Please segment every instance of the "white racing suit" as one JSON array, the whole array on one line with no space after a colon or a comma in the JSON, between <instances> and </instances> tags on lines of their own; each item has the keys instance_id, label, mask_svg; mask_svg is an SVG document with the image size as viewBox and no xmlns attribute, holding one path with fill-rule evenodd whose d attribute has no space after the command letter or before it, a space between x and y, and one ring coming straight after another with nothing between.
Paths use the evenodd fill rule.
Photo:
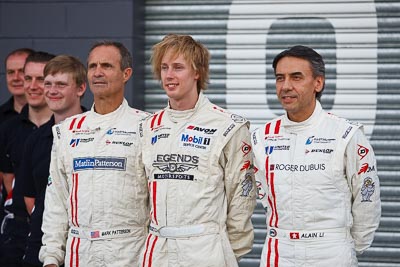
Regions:
<instances>
[{"instance_id":1,"label":"white racing suit","mask_svg":"<svg viewBox=\"0 0 400 267\"><path fill-rule=\"evenodd\" d=\"M140 120L147 116L144 112L129 107L125 98L120 107L109 114L101 115L92 110L72 117L53 127L54 142L51 154L50 175L45 200L45 206L42 229L44 233L42 240L44 244L40 250L39 259L46 264L55 264L59 266L65 262L65 267L133 266L137 264L140 251L143 247L148 231L148 190L146 177L139 176L137 151L138 143L138 125Z\"/></svg>"},{"instance_id":2,"label":"white racing suit","mask_svg":"<svg viewBox=\"0 0 400 267\"><path fill-rule=\"evenodd\" d=\"M254 237L251 218L256 202L256 191L248 125L248 121L213 104L201 93L194 109L183 111L172 110L168 107L147 118L140 130L142 148L141 152L149 184L151 215L150 231L141 258L140 266L152 267L181 266L212 267L237 266L240 257L251 251Z\"/></svg>"},{"instance_id":3,"label":"white racing suit","mask_svg":"<svg viewBox=\"0 0 400 267\"><path fill-rule=\"evenodd\" d=\"M324 112L318 100L316 108L310 118L303 122L297 123L290 121L285 114L267 123L262 127L252 132L252 142L255 155L256 180L259 191L258 195L266 210L267 235L261 258L260 267L292 267L296 266L319 267L337 266L353 267L357 266L356 252L361 253L371 245L380 220L381 208L379 183L375 157L371 146L362 131L362 126L345 120Z\"/></svg>"}]
</instances>

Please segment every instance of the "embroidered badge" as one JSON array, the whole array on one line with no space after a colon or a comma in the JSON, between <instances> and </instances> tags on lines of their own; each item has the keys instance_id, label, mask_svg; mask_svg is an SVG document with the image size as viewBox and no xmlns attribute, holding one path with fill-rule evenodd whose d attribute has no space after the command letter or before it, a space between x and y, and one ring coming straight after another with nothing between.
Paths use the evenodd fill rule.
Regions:
<instances>
[{"instance_id":1,"label":"embroidered badge","mask_svg":"<svg viewBox=\"0 0 400 267\"><path fill-rule=\"evenodd\" d=\"M370 199L373 194L375 190L375 185L372 179L373 178L368 177L364 179L364 181L363 185L361 189L362 201L360 202L371 202L371 199Z\"/></svg>"},{"instance_id":2,"label":"embroidered badge","mask_svg":"<svg viewBox=\"0 0 400 267\"><path fill-rule=\"evenodd\" d=\"M242 184L242 190L243 188L242 195L240 196L244 196L247 197L251 191L253 187L252 179L252 175L250 173L246 173L245 176L245 178L241 184Z\"/></svg>"}]
</instances>

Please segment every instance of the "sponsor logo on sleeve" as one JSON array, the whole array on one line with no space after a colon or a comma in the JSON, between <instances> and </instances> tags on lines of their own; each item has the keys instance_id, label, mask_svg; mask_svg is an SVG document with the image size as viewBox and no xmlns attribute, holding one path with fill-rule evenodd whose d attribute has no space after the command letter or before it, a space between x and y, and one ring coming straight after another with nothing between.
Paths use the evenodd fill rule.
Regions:
<instances>
[{"instance_id":1,"label":"sponsor logo on sleeve","mask_svg":"<svg viewBox=\"0 0 400 267\"><path fill-rule=\"evenodd\" d=\"M232 120L237 123L241 123L245 122L245 119L242 117L238 115L234 114L232 114L231 117Z\"/></svg>"},{"instance_id":2,"label":"sponsor logo on sleeve","mask_svg":"<svg viewBox=\"0 0 400 267\"><path fill-rule=\"evenodd\" d=\"M241 184L242 186L242 192L241 196L248 197L250 193L253 188L252 177L253 177L252 174L246 172L245 177Z\"/></svg>"},{"instance_id":3,"label":"sponsor logo on sleeve","mask_svg":"<svg viewBox=\"0 0 400 267\"><path fill-rule=\"evenodd\" d=\"M258 141L257 142L257 137L256 132L253 132L252 135L253 145L257 145Z\"/></svg>"},{"instance_id":4,"label":"sponsor logo on sleeve","mask_svg":"<svg viewBox=\"0 0 400 267\"><path fill-rule=\"evenodd\" d=\"M346 138L350 132L352 130L353 126L349 126L345 132L342 136L343 139L347 139Z\"/></svg>"},{"instance_id":5,"label":"sponsor logo on sleeve","mask_svg":"<svg viewBox=\"0 0 400 267\"><path fill-rule=\"evenodd\" d=\"M368 177L364 179L363 184L361 190L362 199L361 202L372 202L371 200L371 196L372 196L375 190L375 183L374 183L372 178Z\"/></svg>"},{"instance_id":6,"label":"sponsor logo on sleeve","mask_svg":"<svg viewBox=\"0 0 400 267\"><path fill-rule=\"evenodd\" d=\"M357 152L360 157L360 161L361 160L369 153L369 149L361 145L357 144L358 148Z\"/></svg>"},{"instance_id":7,"label":"sponsor logo on sleeve","mask_svg":"<svg viewBox=\"0 0 400 267\"><path fill-rule=\"evenodd\" d=\"M233 123L230 125L229 126L225 131L223 134L224 137L226 137L229 133L236 125Z\"/></svg>"},{"instance_id":8,"label":"sponsor logo on sleeve","mask_svg":"<svg viewBox=\"0 0 400 267\"><path fill-rule=\"evenodd\" d=\"M252 148L251 149L251 145L247 144L247 143L242 141L243 145L242 143L242 147L241 149L245 157L246 156L250 153L250 152Z\"/></svg>"},{"instance_id":9,"label":"sponsor logo on sleeve","mask_svg":"<svg viewBox=\"0 0 400 267\"><path fill-rule=\"evenodd\" d=\"M359 175L364 173L368 173L372 171L375 171L375 166L369 166L369 164L367 163L363 163L365 164L362 164L359 171L358 172Z\"/></svg>"},{"instance_id":10,"label":"sponsor logo on sleeve","mask_svg":"<svg viewBox=\"0 0 400 267\"><path fill-rule=\"evenodd\" d=\"M139 136L142 137L143 137L143 123L140 123L139 126Z\"/></svg>"},{"instance_id":11,"label":"sponsor logo on sleeve","mask_svg":"<svg viewBox=\"0 0 400 267\"><path fill-rule=\"evenodd\" d=\"M240 170L241 171L250 169L251 165L250 160L246 160Z\"/></svg>"}]
</instances>

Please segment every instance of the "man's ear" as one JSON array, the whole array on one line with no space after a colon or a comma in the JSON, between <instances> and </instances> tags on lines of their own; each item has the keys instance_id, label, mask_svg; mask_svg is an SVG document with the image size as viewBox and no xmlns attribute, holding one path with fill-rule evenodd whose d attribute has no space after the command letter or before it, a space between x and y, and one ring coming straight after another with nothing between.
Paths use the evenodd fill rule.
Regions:
<instances>
[{"instance_id":1,"label":"man's ear","mask_svg":"<svg viewBox=\"0 0 400 267\"><path fill-rule=\"evenodd\" d=\"M325 80L323 76L317 76L315 79L315 91L317 92L321 92L323 88L324 84L324 80Z\"/></svg>"},{"instance_id":2,"label":"man's ear","mask_svg":"<svg viewBox=\"0 0 400 267\"><path fill-rule=\"evenodd\" d=\"M86 90L87 86L87 85L85 82L83 83L78 87L77 94L79 97L82 97L84 94Z\"/></svg>"},{"instance_id":3,"label":"man's ear","mask_svg":"<svg viewBox=\"0 0 400 267\"><path fill-rule=\"evenodd\" d=\"M126 83L130 78L133 72L133 69L131 68L127 68L125 69L124 69L123 73L124 83Z\"/></svg>"}]
</instances>

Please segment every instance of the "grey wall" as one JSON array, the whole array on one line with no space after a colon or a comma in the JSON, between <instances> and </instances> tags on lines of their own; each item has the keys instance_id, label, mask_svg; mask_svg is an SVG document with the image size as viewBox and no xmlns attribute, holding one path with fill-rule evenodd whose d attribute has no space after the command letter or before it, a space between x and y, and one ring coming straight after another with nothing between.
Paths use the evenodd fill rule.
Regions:
<instances>
[{"instance_id":1,"label":"grey wall","mask_svg":"<svg viewBox=\"0 0 400 267\"><path fill-rule=\"evenodd\" d=\"M5 102L9 96L6 86L4 60L9 51L22 47L29 47L37 50L41 50L56 54L70 54L80 58L82 62L86 63L87 53L92 44L98 40L113 40L121 42L126 45L133 55L134 63L134 74L127 86L125 94L130 104L138 109L143 107L143 70L144 61L143 48L144 38L143 13L144 0L74 0L70 1L54 0L35 1L37 0L13 1L0 0L0 103ZM88 91L82 103L87 107L90 107L93 99L92 94Z\"/></svg>"}]
</instances>

